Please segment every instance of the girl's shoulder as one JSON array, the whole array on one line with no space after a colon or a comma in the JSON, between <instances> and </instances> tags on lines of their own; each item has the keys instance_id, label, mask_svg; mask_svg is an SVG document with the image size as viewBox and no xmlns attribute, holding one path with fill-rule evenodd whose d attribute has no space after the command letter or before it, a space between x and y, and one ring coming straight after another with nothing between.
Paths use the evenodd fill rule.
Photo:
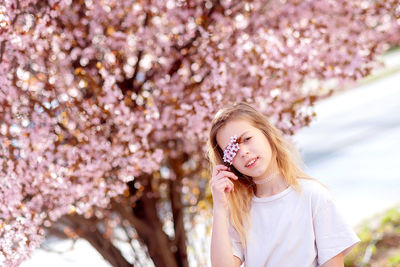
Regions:
<instances>
[{"instance_id":1,"label":"girl's shoulder","mask_svg":"<svg viewBox=\"0 0 400 267\"><path fill-rule=\"evenodd\" d=\"M316 179L312 178L298 178L297 180L299 183L301 190L303 194L308 195L314 198L320 198L329 199L331 198L331 194L328 188L322 183Z\"/></svg>"}]
</instances>

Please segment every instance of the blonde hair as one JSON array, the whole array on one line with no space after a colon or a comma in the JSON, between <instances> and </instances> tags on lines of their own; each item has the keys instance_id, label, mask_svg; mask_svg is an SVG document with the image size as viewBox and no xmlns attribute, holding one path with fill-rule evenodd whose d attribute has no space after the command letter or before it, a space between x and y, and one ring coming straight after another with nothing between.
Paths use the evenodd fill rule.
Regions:
<instances>
[{"instance_id":1,"label":"blonde hair","mask_svg":"<svg viewBox=\"0 0 400 267\"><path fill-rule=\"evenodd\" d=\"M219 130L230 121L243 119L249 122L252 126L261 130L269 142L272 152L272 159L276 159L277 167L284 177L284 181L296 191L301 191L297 178L316 180L305 173L300 167L302 162L298 152L294 145L284 139L282 132L271 124L265 116L248 104L241 102L224 108L218 111L211 124L207 146L208 158L210 162L210 171L216 165L223 164L223 151L217 143L216 136ZM243 247L246 248L246 242L247 230L250 225L250 210L252 197L256 194L256 186L252 179L236 170L232 164L231 169L239 178L238 180L232 180L235 190L230 193L228 201L228 218L230 223L238 233Z\"/></svg>"}]
</instances>

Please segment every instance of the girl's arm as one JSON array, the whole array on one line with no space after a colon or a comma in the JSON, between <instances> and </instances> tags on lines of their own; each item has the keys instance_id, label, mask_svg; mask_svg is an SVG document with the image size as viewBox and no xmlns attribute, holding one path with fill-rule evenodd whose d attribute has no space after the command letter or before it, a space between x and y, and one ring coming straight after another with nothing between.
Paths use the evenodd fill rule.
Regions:
<instances>
[{"instance_id":1,"label":"girl's arm","mask_svg":"<svg viewBox=\"0 0 400 267\"><path fill-rule=\"evenodd\" d=\"M223 207L220 208L214 207L213 212L213 221L211 241L211 261L212 267L240 267L242 261L237 257L233 255L232 248L229 240L229 236L228 232L227 223L226 209Z\"/></svg>"},{"instance_id":2,"label":"girl's arm","mask_svg":"<svg viewBox=\"0 0 400 267\"><path fill-rule=\"evenodd\" d=\"M322 265L321 267L344 267L343 253L339 253L339 254L329 260Z\"/></svg>"}]
</instances>

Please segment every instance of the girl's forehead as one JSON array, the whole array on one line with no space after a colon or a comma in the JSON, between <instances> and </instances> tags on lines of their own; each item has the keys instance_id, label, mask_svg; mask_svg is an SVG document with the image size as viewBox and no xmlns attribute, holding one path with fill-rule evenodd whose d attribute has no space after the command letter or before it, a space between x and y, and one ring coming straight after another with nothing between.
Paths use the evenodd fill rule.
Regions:
<instances>
[{"instance_id":1,"label":"girl's forehead","mask_svg":"<svg viewBox=\"0 0 400 267\"><path fill-rule=\"evenodd\" d=\"M230 121L225 124L223 128L224 128L231 131L235 131L246 128L254 128L251 124L251 123L245 120L241 119L242 120L236 120Z\"/></svg>"}]
</instances>

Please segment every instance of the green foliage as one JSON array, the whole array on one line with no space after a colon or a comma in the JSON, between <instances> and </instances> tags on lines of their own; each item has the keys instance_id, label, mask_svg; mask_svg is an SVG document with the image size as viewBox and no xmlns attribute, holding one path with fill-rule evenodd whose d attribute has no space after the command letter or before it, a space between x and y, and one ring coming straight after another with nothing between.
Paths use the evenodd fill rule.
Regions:
<instances>
[{"instance_id":1,"label":"green foliage","mask_svg":"<svg viewBox=\"0 0 400 267\"><path fill-rule=\"evenodd\" d=\"M345 256L345 267L359 267L379 266L374 264L374 261L378 259L382 259L383 253L389 250L398 249L399 245L394 242L388 242L388 240L395 238L395 240L400 239L400 207L394 207L378 217L379 226L371 227L372 221L376 221L376 217L370 221L361 226L359 231L357 233L361 241L358 245L356 245L350 253ZM400 267L400 254L398 253L394 256L382 261L386 263L385 267Z\"/></svg>"},{"instance_id":2,"label":"green foliage","mask_svg":"<svg viewBox=\"0 0 400 267\"><path fill-rule=\"evenodd\" d=\"M400 254L397 254L397 255L390 258L389 258L387 267L400 267Z\"/></svg>"},{"instance_id":3,"label":"green foliage","mask_svg":"<svg viewBox=\"0 0 400 267\"><path fill-rule=\"evenodd\" d=\"M386 213L382 219L381 222L382 226L387 225L398 226L400 223L400 212L397 208L393 208L386 212Z\"/></svg>"}]
</instances>

